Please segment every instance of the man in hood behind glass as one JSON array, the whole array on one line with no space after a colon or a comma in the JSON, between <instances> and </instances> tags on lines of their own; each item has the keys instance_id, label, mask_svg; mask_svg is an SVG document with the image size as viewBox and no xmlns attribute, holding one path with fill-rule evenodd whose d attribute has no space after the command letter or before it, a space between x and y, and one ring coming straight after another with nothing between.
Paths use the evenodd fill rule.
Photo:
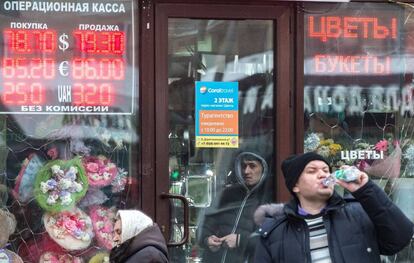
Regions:
<instances>
[{"instance_id":1,"label":"man in hood behind glass","mask_svg":"<svg viewBox=\"0 0 414 263\"><path fill-rule=\"evenodd\" d=\"M268 166L265 160L260 156L251 152L243 152L236 157L234 169L238 182L224 189L220 197L217 205L210 211L206 212L199 237L199 243L204 249L203 262L210 263L240 263L245 262L254 252L255 242L251 237L256 228L253 219L253 214L255 210L259 205L270 201L270 193L265 192L265 185L268 178Z\"/></svg>"}]
</instances>

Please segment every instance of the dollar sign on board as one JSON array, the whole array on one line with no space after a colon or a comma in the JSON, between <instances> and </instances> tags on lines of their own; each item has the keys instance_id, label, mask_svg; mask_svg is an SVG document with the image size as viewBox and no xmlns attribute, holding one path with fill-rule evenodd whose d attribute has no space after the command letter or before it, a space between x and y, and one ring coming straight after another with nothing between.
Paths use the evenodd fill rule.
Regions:
<instances>
[{"instance_id":1,"label":"dollar sign on board","mask_svg":"<svg viewBox=\"0 0 414 263\"><path fill-rule=\"evenodd\" d=\"M65 51L67 48L68 50L69 44L67 40L68 40L68 35L64 33L65 34L60 35L59 40L60 44L59 45L59 49L63 51Z\"/></svg>"}]
</instances>

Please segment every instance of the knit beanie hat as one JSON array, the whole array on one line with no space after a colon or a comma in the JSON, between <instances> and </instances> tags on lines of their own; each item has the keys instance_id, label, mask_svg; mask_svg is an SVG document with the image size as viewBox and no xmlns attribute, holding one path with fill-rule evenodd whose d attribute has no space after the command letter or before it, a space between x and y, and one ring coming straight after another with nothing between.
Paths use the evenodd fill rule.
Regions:
<instances>
[{"instance_id":1,"label":"knit beanie hat","mask_svg":"<svg viewBox=\"0 0 414 263\"><path fill-rule=\"evenodd\" d=\"M322 156L316 153L312 152L302 154L294 155L289 156L288 158L283 161L281 166L285 181L286 186L291 193L293 193L292 189L294 188L298 180L306 165L310 162L315 160L319 160L324 162L328 165L330 170L332 170L327 160Z\"/></svg>"},{"instance_id":2,"label":"knit beanie hat","mask_svg":"<svg viewBox=\"0 0 414 263\"><path fill-rule=\"evenodd\" d=\"M137 235L145 229L153 225L153 220L142 212L138 210L119 210L116 217L121 219L121 244L128 240Z\"/></svg>"}]
</instances>

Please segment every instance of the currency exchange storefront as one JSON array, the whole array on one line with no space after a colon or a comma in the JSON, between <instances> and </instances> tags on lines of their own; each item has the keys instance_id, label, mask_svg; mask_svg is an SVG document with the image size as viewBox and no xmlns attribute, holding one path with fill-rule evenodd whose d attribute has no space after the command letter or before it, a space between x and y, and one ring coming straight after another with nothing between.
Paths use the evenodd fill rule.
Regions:
<instances>
[{"instance_id":1,"label":"currency exchange storefront","mask_svg":"<svg viewBox=\"0 0 414 263\"><path fill-rule=\"evenodd\" d=\"M327 158L335 168L343 164L355 164L377 182L410 219L414 220L414 101L413 97L414 59L414 5L403 3L257 1L241 0L223 1L201 0L82 0L4 0L0 4L0 258L4 262L107 262L112 243L113 220L118 209L140 208L156 220L169 243L171 262L208 262L202 233L215 224L230 222L235 232L241 226L255 230L251 211L260 203L288 201L289 197L279 168L282 159L295 152L316 151ZM238 191L224 209L220 200L228 190L244 184L236 160L238 155L248 152L260 157L263 170L253 199ZM414 262L414 248L410 245L396 256L383 257L383 262ZM231 262L232 255L222 257L223 262ZM240 215L232 220L231 213Z\"/></svg>"}]
</instances>

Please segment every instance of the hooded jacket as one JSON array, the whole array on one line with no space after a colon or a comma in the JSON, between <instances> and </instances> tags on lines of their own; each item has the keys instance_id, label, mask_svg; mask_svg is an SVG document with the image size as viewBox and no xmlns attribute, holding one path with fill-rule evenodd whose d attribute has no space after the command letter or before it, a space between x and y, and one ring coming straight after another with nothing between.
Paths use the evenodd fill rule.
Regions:
<instances>
[{"instance_id":1,"label":"hooded jacket","mask_svg":"<svg viewBox=\"0 0 414 263\"><path fill-rule=\"evenodd\" d=\"M268 174L268 166L265 160L257 154L250 152L243 152L236 157L235 166L235 172L238 182L223 190L217 206L212 211L206 212L204 224L202 224L201 233L198 238L200 244L204 249L203 262L220 263L241 263L249 252L249 250L254 249L255 245L250 238L251 234L257 229L253 219L254 212L259 205L270 201L265 192L264 187ZM260 161L263 169L261 177L258 183L254 186L249 188L245 183L241 166L244 155L249 155L253 156ZM239 235L239 242L237 247L232 249L222 246L219 251L213 252L208 248L207 241L209 236L214 235L221 237L234 233Z\"/></svg>"},{"instance_id":2,"label":"hooded jacket","mask_svg":"<svg viewBox=\"0 0 414 263\"><path fill-rule=\"evenodd\" d=\"M380 263L380 255L392 255L400 251L409 243L413 233L413 224L374 182L368 181L365 185L353 193L354 199L344 199L335 193L329 200L327 206L322 213L324 223L327 233L330 257L333 263ZM262 206L255 212L255 221L262 224L259 230L261 238L256 249L255 262L260 263L268 263L272 262L283 263L312 263L309 244L309 230L303 216L297 213L298 203L296 199L283 206L278 205Z\"/></svg>"},{"instance_id":3,"label":"hooded jacket","mask_svg":"<svg viewBox=\"0 0 414 263\"><path fill-rule=\"evenodd\" d=\"M147 228L134 237L124 242L119 246L115 247L111 250L110 257L110 262L117 263L168 263L168 251L165 242L164 238L158 226L155 224Z\"/></svg>"}]
</instances>

